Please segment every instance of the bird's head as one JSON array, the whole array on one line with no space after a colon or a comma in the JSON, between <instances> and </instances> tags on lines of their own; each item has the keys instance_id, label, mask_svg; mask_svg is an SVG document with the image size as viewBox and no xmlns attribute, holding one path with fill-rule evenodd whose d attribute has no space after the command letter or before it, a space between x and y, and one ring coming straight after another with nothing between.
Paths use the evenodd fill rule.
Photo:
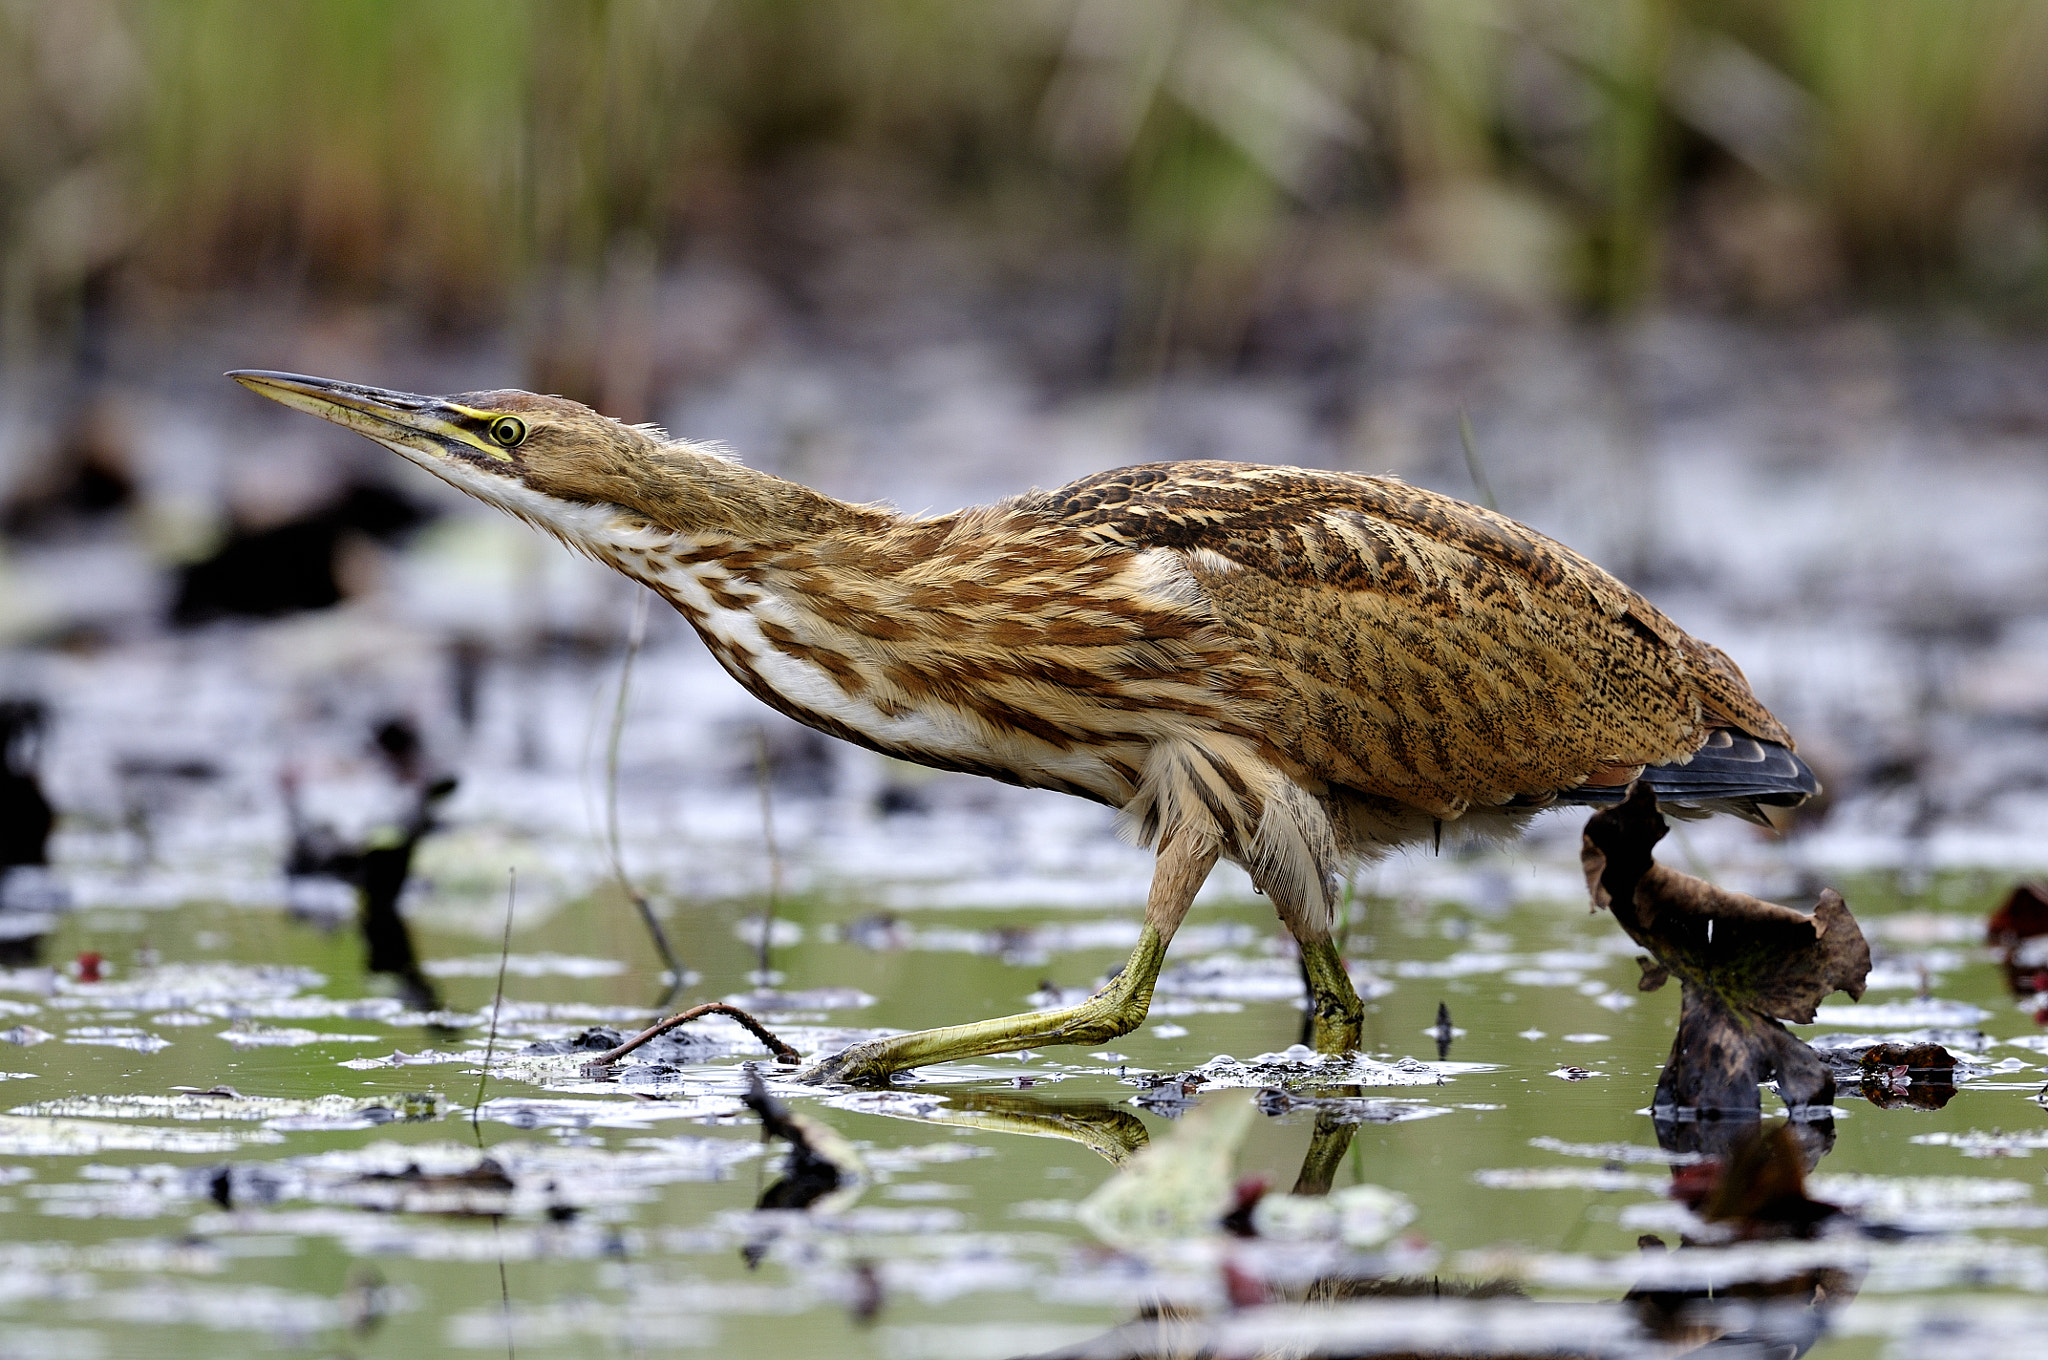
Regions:
<instances>
[{"instance_id":1,"label":"bird's head","mask_svg":"<svg viewBox=\"0 0 2048 1360\"><path fill-rule=\"evenodd\" d=\"M658 430L618 422L572 400L513 389L427 397L309 376L240 369L227 375L260 395L361 433L483 501L496 505L586 551L595 550L620 513L678 532L691 532L745 515L747 506L732 503L739 490L731 474L742 471L713 449L667 440Z\"/></svg>"}]
</instances>

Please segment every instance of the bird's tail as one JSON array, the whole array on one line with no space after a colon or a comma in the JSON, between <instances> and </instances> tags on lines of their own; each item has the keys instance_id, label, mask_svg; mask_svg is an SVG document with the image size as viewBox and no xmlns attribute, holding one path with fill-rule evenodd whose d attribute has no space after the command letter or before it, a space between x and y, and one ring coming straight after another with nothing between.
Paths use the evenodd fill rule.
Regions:
<instances>
[{"instance_id":1,"label":"bird's tail","mask_svg":"<svg viewBox=\"0 0 2048 1360\"><path fill-rule=\"evenodd\" d=\"M1782 826L1785 812L1819 793L1822 787L1810 767L1786 746L1717 728L1703 747L1689 761L1646 767L1639 778L1653 790L1660 805L1679 814L1727 811L1763 825ZM1609 806L1622 802L1629 790L1626 786L1584 786L1558 794L1558 803Z\"/></svg>"}]
</instances>

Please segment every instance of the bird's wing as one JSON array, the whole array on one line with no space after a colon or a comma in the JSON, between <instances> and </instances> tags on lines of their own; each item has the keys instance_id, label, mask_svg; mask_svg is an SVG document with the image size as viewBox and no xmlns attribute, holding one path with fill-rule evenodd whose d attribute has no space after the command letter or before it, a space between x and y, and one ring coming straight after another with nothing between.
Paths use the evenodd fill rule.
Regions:
<instances>
[{"instance_id":1,"label":"bird's wing","mask_svg":"<svg viewBox=\"0 0 2048 1360\"><path fill-rule=\"evenodd\" d=\"M1180 553L1224 626L1279 676L1284 697L1268 718L1273 742L1314 776L1448 816L1602 781L1625 782L1636 767L1685 760L1721 725L1789 747L1790 740L1725 654L1688 636L1647 601L1573 551L1500 515L1386 478L1220 462L1134 466L1089 478L1047 495L1049 511L1088 538L1142 552L1162 549Z\"/></svg>"}]
</instances>

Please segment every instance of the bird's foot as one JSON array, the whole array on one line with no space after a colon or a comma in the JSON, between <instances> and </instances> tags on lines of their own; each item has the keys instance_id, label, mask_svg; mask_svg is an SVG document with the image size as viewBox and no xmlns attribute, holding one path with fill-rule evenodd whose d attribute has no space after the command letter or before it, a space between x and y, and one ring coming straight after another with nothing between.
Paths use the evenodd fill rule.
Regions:
<instances>
[{"instance_id":1,"label":"bird's foot","mask_svg":"<svg viewBox=\"0 0 2048 1360\"><path fill-rule=\"evenodd\" d=\"M880 1085L893 1074L911 1068L1054 1044L1095 1044L1127 1034L1143 1022L1166 944L1154 928L1147 924L1129 961L1106 987L1079 1005L869 1040L818 1061L799 1075L799 1080L811 1085L833 1084Z\"/></svg>"},{"instance_id":2,"label":"bird's foot","mask_svg":"<svg viewBox=\"0 0 2048 1360\"><path fill-rule=\"evenodd\" d=\"M1303 972L1310 991L1311 1006L1307 1040L1319 1054L1334 1054L1355 1051L1361 1041L1364 1006L1351 982L1337 947L1331 941L1313 941L1302 943Z\"/></svg>"},{"instance_id":3,"label":"bird's foot","mask_svg":"<svg viewBox=\"0 0 2048 1360\"><path fill-rule=\"evenodd\" d=\"M855 1044L834 1054L820 1058L798 1075L798 1081L808 1085L839 1085L874 1086L885 1085L893 1074L912 1065L901 1061L891 1061L891 1042L885 1038Z\"/></svg>"}]
</instances>

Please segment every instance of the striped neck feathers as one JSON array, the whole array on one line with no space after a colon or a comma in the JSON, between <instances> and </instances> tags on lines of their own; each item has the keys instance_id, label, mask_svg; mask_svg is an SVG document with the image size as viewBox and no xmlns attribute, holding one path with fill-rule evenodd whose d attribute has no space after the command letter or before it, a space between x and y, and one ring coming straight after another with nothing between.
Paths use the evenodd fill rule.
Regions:
<instances>
[{"instance_id":1,"label":"striped neck feathers","mask_svg":"<svg viewBox=\"0 0 2048 1360\"><path fill-rule=\"evenodd\" d=\"M536 448L526 456L519 479L492 479L498 486L466 488L589 555L639 577L618 555L660 546L679 547L717 543L733 547L787 545L847 533L875 532L900 519L880 508L852 505L783 478L745 466L715 446L662 438L657 430L604 421L570 445Z\"/></svg>"}]
</instances>

